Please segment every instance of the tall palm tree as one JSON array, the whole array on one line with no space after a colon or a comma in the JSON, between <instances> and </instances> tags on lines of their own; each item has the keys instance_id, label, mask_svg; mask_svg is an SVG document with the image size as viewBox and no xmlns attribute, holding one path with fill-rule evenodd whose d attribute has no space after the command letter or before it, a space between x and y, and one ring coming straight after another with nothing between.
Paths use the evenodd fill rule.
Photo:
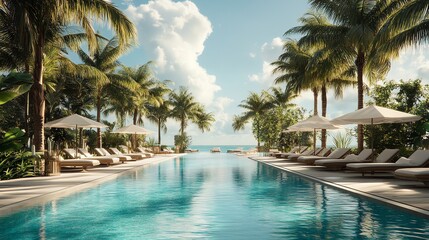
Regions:
<instances>
[{"instance_id":1,"label":"tall palm tree","mask_svg":"<svg viewBox=\"0 0 429 240\"><path fill-rule=\"evenodd\" d=\"M329 60L336 65L339 70L345 71L354 63L357 73L358 99L358 109L363 108L364 83L363 78L365 75L371 83L385 76L389 70L390 64L389 59L372 53L379 52L376 37L380 32L389 17L404 5L403 1L393 1L355 0L336 1L314 0L310 0L310 3L316 10L320 10L333 20L334 24L328 25L322 25L300 26L294 28L289 31L291 33L300 33L306 35L300 39L300 44L311 45L323 45L329 48L331 53ZM358 149L363 150L363 130L362 125L358 125ZM369 60L369 56L374 56L374 59Z\"/></svg>"},{"instance_id":2,"label":"tall palm tree","mask_svg":"<svg viewBox=\"0 0 429 240\"><path fill-rule=\"evenodd\" d=\"M111 85L119 85L128 79L123 79L113 72L120 64L118 60L127 49L125 46L120 46L117 38L115 36L109 40L97 35L97 46L94 52L88 54L80 48L78 48L77 53L84 64L89 67L89 71L93 72L96 76L89 79L92 83L94 87L94 96L96 112L96 121L101 122L101 114L107 102L105 98L109 98L108 92L105 90ZM101 130L99 127L97 130L97 147L101 147L102 143Z\"/></svg>"},{"instance_id":3,"label":"tall palm tree","mask_svg":"<svg viewBox=\"0 0 429 240\"><path fill-rule=\"evenodd\" d=\"M388 53L387 56L396 56L399 50L409 46L426 43L429 39L429 20L428 16L429 12L429 2L425 0L414 0L412 1L401 1L406 3L392 16L382 29L382 34L379 35L377 39L382 50Z\"/></svg>"},{"instance_id":4,"label":"tall palm tree","mask_svg":"<svg viewBox=\"0 0 429 240\"><path fill-rule=\"evenodd\" d=\"M179 131L181 136L185 136L185 130L188 125L189 120L190 121L196 124L201 131L209 130L211 125L214 120L212 113L206 113L202 105L196 102L192 94L184 87L180 87L177 93L176 91L171 92L169 101L172 107L171 112L171 117L181 122Z\"/></svg>"},{"instance_id":5,"label":"tall palm tree","mask_svg":"<svg viewBox=\"0 0 429 240\"><path fill-rule=\"evenodd\" d=\"M205 110L204 108L200 103L197 108L196 113L194 117L194 121L193 121L197 126L203 133L206 131L210 131L211 126L212 124L215 120L213 113L209 112L205 112Z\"/></svg>"},{"instance_id":6,"label":"tall palm tree","mask_svg":"<svg viewBox=\"0 0 429 240\"><path fill-rule=\"evenodd\" d=\"M284 90L279 87L271 87L270 89L271 93L269 96L270 101L273 107L277 107L285 109L288 108L292 108L296 106L296 104L290 102L297 97L297 94L293 92L289 89Z\"/></svg>"},{"instance_id":7,"label":"tall palm tree","mask_svg":"<svg viewBox=\"0 0 429 240\"><path fill-rule=\"evenodd\" d=\"M286 91L293 92L297 94L304 90L310 89L313 93L313 114L316 115L318 114L318 95L320 87L320 82L318 82L316 78L312 76L310 71L307 71L309 63L313 57L314 52L313 50L304 48L298 45L297 41L289 39L284 43L284 52L279 56L278 60L272 63L275 67L273 71L274 75L278 73L282 74L275 79L275 83L278 84L286 83Z\"/></svg>"},{"instance_id":8,"label":"tall palm tree","mask_svg":"<svg viewBox=\"0 0 429 240\"><path fill-rule=\"evenodd\" d=\"M123 78L128 79L133 82L134 87L129 100L128 105L131 115L133 119L133 124L137 125L143 123L143 117L146 115L147 111L146 107L148 103L153 105L158 106L164 101L163 96L159 91L166 87L160 87L160 82L154 78L150 67L152 63L149 62L141 66L135 68L123 66L119 73Z\"/></svg>"},{"instance_id":9,"label":"tall palm tree","mask_svg":"<svg viewBox=\"0 0 429 240\"><path fill-rule=\"evenodd\" d=\"M95 49L96 39L92 24L92 19L98 19L107 22L110 27L116 32L121 45L125 45L136 37L136 31L133 25L121 11L115 7L109 2L102 0L59 0L55 1L45 0L40 0L36 1L30 0L15 1L7 0L0 1L0 8L14 17L14 21L10 22L17 31L16 38L11 40L19 43L28 55L32 56L33 85L31 92L33 103L34 141L37 150L43 150L44 146L44 116L45 108L43 71L44 73L44 54L46 46L54 41L58 41L64 34L64 27L71 25L78 25L85 31L88 42L88 46L93 50Z\"/></svg>"},{"instance_id":10,"label":"tall palm tree","mask_svg":"<svg viewBox=\"0 0 429 240\"><path fill-rule=\"evenodd\" d=\"M161 143L161 132L162 130L165 134L167 132L167 128L166 123L169 117L170 117L171 105L169 101L164 99L163 103L158 106L151 105L147 107L148 111L147 117L149 121L153 122L153 123L157 124L158 132L158 144L160 147Z\"/></svg>"},{"instance_id":11,"label":"tall palm tree","mask_svg":"<svg viewBox=\"0 0 429 240\"><path fill-rule=\"evenodd\" d=\"M253 121L253 124L256 130L256 135L258 151L260 150L260 138L261 128L260 119L266 111L272 107L272 105L269 98L269 94L265 90L259 94L252 92L251 91L250 95L238 105L245 110L242 114L234 116L232 126L235 132L244 129L246 123L251 120Z\"/></svg>"}]
</instances>

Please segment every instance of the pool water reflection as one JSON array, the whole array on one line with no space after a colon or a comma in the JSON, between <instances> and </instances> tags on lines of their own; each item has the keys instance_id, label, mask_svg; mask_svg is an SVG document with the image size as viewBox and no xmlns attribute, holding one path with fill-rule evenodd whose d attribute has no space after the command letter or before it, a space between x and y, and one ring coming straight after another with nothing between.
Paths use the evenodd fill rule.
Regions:
<instances>
[{"instance_id":1,"label":"pool water reflection","mask_svg":"<svg viewBox=\"0 0 429 240\"><path fill-rule=\"evenodd\" d=\"M350 195L346 193L296 176L248 159L225 154L198 153L148 166L86 191L8 216L0 218L0 239L7 239L57 239L174 239L193 238L228 239L413 239L429 239L429 220L397 209Z\"/></svg>"}]
</instances>

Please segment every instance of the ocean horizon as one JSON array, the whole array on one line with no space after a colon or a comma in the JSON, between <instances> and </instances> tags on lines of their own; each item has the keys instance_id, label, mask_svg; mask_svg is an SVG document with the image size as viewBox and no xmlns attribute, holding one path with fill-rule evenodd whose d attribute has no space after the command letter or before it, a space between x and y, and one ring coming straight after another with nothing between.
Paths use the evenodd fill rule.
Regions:
<instances>
[{"instance_id":1,"label":"ocean horizon","mask_svg":"<svg viewBox=\"0 0 429 240\"><path fill-rule=\"evenodd\" d=\"M219 147L221 150L221 152L227 152L227 150L237 149L240 148L244 150L248 150L254 148L256 148L256 145L192 145L187 148L189 149L194 149L199 151L200 152L210 152L211 149L215 147Z\"/></svg>"}]
</instances>

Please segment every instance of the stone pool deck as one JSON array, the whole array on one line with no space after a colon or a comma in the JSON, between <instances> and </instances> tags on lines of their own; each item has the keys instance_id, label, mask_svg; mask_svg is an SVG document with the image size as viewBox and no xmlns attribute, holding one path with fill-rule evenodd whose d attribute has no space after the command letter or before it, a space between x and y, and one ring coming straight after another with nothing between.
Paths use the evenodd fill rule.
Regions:
<instances>
[{"instance_id":1,"label":"stone pool deck","mask_svg":"<svg viewBox=\"0 0 429 240\"><path fill-rule=\"evenodd\" d=\"M83 189L92 187L106 181L116 178L127 171L131 171L149 164L157 163L184 155L182 154L167 154L163 155L157 155L151 158L135 161L128 161L123 164L113 165L109 167L101 167L90 168L85 172L77 170L61 172L59 176L46 176L0 181L0 215L8 214L22 208L53 199L58 197L62 197Z\"/></svg>"},{"instance_id":2,"label":"stone pool deck","mask_svg":"<svg viewBox=\"0 0 429 240\"><path fill-rule=\"evenodd\" d=\"M363 176L359 173L343 171L333 171L327 170L323 167L304 165L304 164L272 158L263 158L256 156L249 156L249 158L272 166L290 172L297 174L310 179L330 185L334 187L338 188L367 197L379 200L389 204L403 208L429 217L429 188L424 186L422 182L407 181L394 178L393 174L389 173L377 173L373 175L367 174Z\"/></svg>"}]
</instances>

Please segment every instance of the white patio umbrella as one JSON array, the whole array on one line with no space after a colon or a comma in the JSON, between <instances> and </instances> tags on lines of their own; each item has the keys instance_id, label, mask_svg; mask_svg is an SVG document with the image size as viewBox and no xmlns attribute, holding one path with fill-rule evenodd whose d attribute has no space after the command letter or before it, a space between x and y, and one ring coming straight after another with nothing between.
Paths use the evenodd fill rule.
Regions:
<instances>
[{"instance_id":1,"label":"white patio umbrella","mask_svg":"<svg viewBox=\"0 0 429 240\"><path fill-rule=\"evenodd\" d=\"M395 123L412 122L420 120L422 117L415 115L395 110L374 105L371 105L366 107L347 114L341 116L331 120L331 122L338 125L357 124L371 125L372 126L375 124L391 123ZM374 139L372 136L371 148L373 149L373 143ZM373 136L373 131L371 133Z\"/></svg>"},{"instance_id":2,"label":"white patio umbrella","mask_svg":"<svg viewBox=\"0 0 429 240\"><path fill-rule=\"evenodd\" d=\"M331 122L338 125L355 124L371 124L394 123L413 122L421 119L421 117L407 113L395 110L374 105L372 105L346 114L331 120Z\"/></svg>"},{"instance_id":3,"label":"white patio umbrella","mask_svg":"<svg viewBox=\"0 0 429 240\"><path fill-rule=\"evenodd\" d=\"M142 127L132 124L118 129L112 132L113 133L117 133L134 134L134 135L141 134L151 134L152 132ZM133 141L137 138L135 137L134 137ZM135 146L135 141L134 144Z\"/></svg>"},{"instance_id":4,"label":"white patio umbrella","mask_svg":"<svg viewBox=\"0 0 429 240\"><path fill-rule=\"evenodd\" d=\"M108 126L93 120L87 118L77 114L74 114L69 116L45 123L44 127L49 128L75 128L76 130L76 155L77 153L77 144L78 128L103 128Z\"/></svg>"},{"instance_id":5,"label":"white patio umbrella","mask_svg":"<svg viewBox=\"0 0 429 240\"><path fill-rule=\"evenodd\" d=\"M305 120L299 122L289 127L288 130L297 131L313 131L314 135L313 137L314 151L316 148L316 129L340 129L341 127L335 125L330 121L326 118L321 116L315 115L314 115Z\"/></svg>"},{"instance_id":6,"label":"white patio umbrella","mask_svg":"<svg viewBox=\"0 0 429 240\"><path fill-rule=\"evenodd\" d=\"M142 127L132 124L118 129L114 131L111 132L114 133L121 133L138 134L149 134L153 132Z\"/></svg>"}]
</instances>

